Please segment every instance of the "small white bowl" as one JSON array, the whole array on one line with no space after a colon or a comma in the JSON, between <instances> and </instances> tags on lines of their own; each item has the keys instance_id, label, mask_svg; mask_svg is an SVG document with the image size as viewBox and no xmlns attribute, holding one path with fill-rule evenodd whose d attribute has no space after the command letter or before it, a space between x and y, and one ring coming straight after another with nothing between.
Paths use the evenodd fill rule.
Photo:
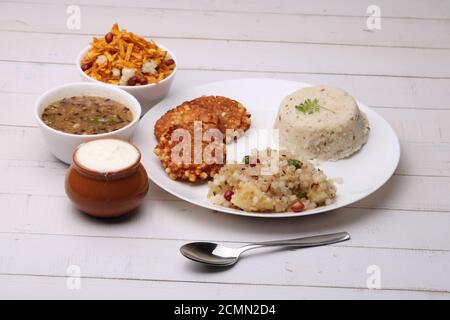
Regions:
<instances>
[{"instance_id":1,"label":"small white bowl","mask_svg":"<svg viewBox=\"0 0 450 320\"><path fill-rule=\"evenodd\" d=\"M166 51L175 62L175 68L169 76L156 84L151 84L135 86L113 85L96 80L87 75L81 68L81 62L83 58L87 53L90 47L89 45L81 51L78 56L76 62L76 66L82 80L85 81L99 83L119 88L124 90L133 95L141 104L143 113L144 114L154 105L168 94L178 68L178 61L172 52L166 48L158 44L156 45Z\"/></svg>"},{"instance_id":2,"label":"small white bowl","mask_svg":"<svg viewBox=\"0 0 450 320\"><path fill-rule=\"evenodd\" d=\"M79 83L72 83L59 86L49 90L41 95L35 103L35 116L36 120L52 154L62 161L69 164L72 162L72 152L82 143L91 140L105 137L122 139L129 141L138 123L141 113L141 107L137 99L130 94L117 88L103 84L89 83ZM133 114L133 121L121 129L107 133L84 135L71 134L56 130L48 126L42 121L41 116L45 108L52 103L64 98L69 98L73 96L96 96L111 99L123 104L130 109Z\"/></svg>"}]
</instances>

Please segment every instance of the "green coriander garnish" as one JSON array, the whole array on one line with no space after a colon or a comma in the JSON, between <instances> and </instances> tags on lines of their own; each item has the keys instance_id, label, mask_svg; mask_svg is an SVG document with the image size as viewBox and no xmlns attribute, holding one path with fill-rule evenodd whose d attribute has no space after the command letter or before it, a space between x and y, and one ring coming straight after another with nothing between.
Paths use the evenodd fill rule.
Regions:
<instances>
[{"instance_id":1,"label":"green coriander garnish","mask_svg":"<svg viewBox=\"0 0 450 320\"><path fill-rule=\"evenodd\" d=\"M319 112L320 111L320 107L318 99L310 100L311 99L307 99L302 103L300 104L295 106L296 109L306 114L311 114L315 112Z\"/></svg>"},{"instance_id":2,"label":"green coriander garnish","mask_svg":"<svg viewBox=\"0 0 450 320\"><path fill-rule=\"evenodd\" d=\"M321 109L322 108L330 112L335 113L334 111L327 108L319 105L319 101L317 98L313 100L307 99L302 103L298 105L295 106L296 109L306 114L311 114L317 112L319 112Z\"/></svg>"},{"instance_id":3,"label":"green coriander garnish","mask_svg":"<svg viewBox=\"0 0 450 320\"><path fill-rule=\"evenodd\" d=\"M307 197L307 193L303 191L299 190L297 191L294 192L294 193L298 199L305 198Z\"/></svg>"},{"instance_id":4,"label":"green coriander garnish","mask_svg":"<svg viewBox=\"0 0 450 320\"><path fill-rule=\"evenodd\" d=\"M288 165L292 165L293 166L297 169L300 169L302 166L302 162L298 160L292 159L288 159Z\"/></svg>"}]
</instances>

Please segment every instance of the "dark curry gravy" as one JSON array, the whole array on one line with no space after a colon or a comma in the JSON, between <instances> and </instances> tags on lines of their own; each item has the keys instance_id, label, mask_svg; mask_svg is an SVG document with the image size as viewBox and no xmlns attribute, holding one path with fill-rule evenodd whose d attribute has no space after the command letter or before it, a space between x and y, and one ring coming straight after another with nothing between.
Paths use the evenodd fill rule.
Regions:
<instances>
[{"instance_id":1,"label":"dark curry gravy","mask_svg":"<svg viewBox=\"0 0 450 320\"><path fill-rule=\"evenodd\" d=\"M101 97L91 96L73 96L75 97L65 98L54 102L45 108L41 117L44 123L54 129L64 132L74 134L97 134L111 132L121 128L133 121L133 115L131 110L122 104L113 100Z\"/></svg>"}]
</instances>

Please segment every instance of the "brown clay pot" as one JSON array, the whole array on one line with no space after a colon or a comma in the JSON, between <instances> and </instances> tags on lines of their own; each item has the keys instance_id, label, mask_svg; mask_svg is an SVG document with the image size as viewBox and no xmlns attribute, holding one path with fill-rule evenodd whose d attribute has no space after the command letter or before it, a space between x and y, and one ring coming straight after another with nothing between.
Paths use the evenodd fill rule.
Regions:
<instances>
[{"instance_id":1,"label":"brown clay pot","mask_svg":"<svg viewBox=\"0 0 450 320\"><path fill-rule=\"evenodd\" d=\"M77 160L76 154L77 150L74 151L72 164L66 174L65 187L66 193L78 209L92 216L103 218L119 217L128 213L139 206L142 202L149 188L148 176L146 170L140 162L140 154L138 159L134 164L127 168L119 171L105 173L101 173L87 169L81 165Z\"/></svg>"}]
</instances>

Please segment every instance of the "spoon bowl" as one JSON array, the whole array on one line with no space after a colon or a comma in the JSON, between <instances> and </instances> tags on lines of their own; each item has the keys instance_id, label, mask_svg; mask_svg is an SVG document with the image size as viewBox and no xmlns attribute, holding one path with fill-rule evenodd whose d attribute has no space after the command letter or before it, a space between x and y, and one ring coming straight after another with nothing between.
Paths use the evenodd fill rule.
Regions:
<instances>
[{"instance_id":1,"label":"spoon bowl","mask_svg":"<svg viewBox=\"0 0 450 320\"><path fill-rule=\"evenodd\" d=\"M234 264L238 261L239 257L239 253L237 249L226 247L215 243L209 242L194 242L183 245L180 249L181 253L186 257L194 261L202 263L206 263L211 265L222 266L229 266Z\"/></svg>"}]
</instances>

